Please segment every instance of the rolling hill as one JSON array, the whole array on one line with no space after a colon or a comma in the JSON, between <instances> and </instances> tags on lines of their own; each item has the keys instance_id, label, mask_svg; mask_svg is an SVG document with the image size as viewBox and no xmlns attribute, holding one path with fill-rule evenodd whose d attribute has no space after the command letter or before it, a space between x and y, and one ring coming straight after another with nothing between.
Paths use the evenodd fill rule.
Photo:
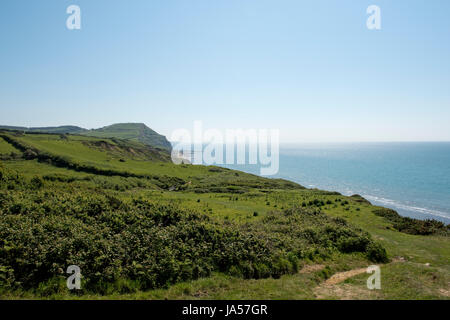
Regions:
<instances>
[{"instance_id":1,"label":"rolling hill","mask_svg":"<svg viewBox=\"0 0 450 320\"><path fill-rule=\"evenodd\" d=\"M75 126L42 127L35 127L5 126L6 125L0 126L1 129L26 132L31 133L43 133L66 134L77 134L96 137L107 138L116 138L124 140L139 142L152 147L159 148L169 151L172 149L170 142L163 136L159 134L142 123L120 123L102 127L104 128L94 129L90 130Z\"/></svg>"},{"instance_id":2,"label":"rolling hill","mask_svg":"<svg viewBox=\"0 0 450 320\"><path fill-rule=\"evenodd\" d=\"M120 124L115 124L98 129L89 130L82 133L84 135L99 137L113 138L119 138L124 140L128 140L142 143L151 146L161 148L167 150L171 150L172 147L169 141L163 136L159 134L142 123L118 123Z\"/></svg>"}]
</instances>

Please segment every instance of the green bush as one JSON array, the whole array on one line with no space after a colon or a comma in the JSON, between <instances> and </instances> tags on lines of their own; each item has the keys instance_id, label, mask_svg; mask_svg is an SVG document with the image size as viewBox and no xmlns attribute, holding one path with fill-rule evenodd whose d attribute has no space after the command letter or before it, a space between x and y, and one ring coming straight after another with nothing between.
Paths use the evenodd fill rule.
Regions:
<instances>
[{"instance_id":1,"label":"green bush","mask_svg":"<svg viewBox=\"0 0 450 320\"><path fill-rule=\"evenodd\" d=\"M445 224L439 221L432 219L424 220L420 220L401 216L394 210L386 208L379 208L372 211L377 215L383 217L389 221L393 223L393 227L397 230L404 233L416 235L430 235L434 234L448 236L450 235L450 224L445 225Z\"/></svg>"},{"instance_id":2,"label":"green bush","mask_svg":"<svg viewBox=\"0 0 450 320\"><path fill-rule=\"evenodd\" d=\"M329 266L325 266L322 270L318 271L317 274L320 278L326 280L330 278L333 273L330 267Z\"/></svg>"},{"instance_id":3,"label":"green bush","mask_svg":"<svg viewBox=\"0 0 450 320\"><path fill-rule=\"evenodd\" d=\"M341 237L338 242L338 246L340 251L345 253L358 252L365 252L370 242L369 238L365 237Z\"/></svg>"},{"instance_id":4,"label":"green bush","mask_svg":"<svg viewBox=\"0 0 450 320\"><path fill-rule=\"evenodd\" d=\"M386 250L379 243L371 242L367 247L367 255L370 260L376 262L385 263L389 262L389 259L388 259Z\"/></svg>"},{"instance_id":5,"label":"green bush","mask_svg":"<svg viewBox=\"0 0 450 320\"><path fill-rule=\"evenodd\" d=\"M38 189L42 188L44 184L41 178L36 176L31 179L30 186L33 189Z\"/></svg>"},{"instance_id":6,"label":"green bush","mask_svg":"<svg viewBox=\"0 0 450 320\"><path fill-rule=\"evenodd\" d=\"M181 208L174 202L161 203L138 199L120 198L119 193L99 187L104 181L98 177L85 182L89 187L79 185L80 181L75 181L70 185L57 179L44 183L38 178L31 182L37 188L30 188L30 184L18 175L2 169L2 177L0 181L0 287L15 289L34 289L40 296L58 294L63 286L61 280L67 276L64 272L69 265L79 265L83 276L82 290L103 294L117 290L124 292L165 287L173 283L205 277L216 271L247 278L279 277L285 274L298 272L300 259L321 259L335 252L360 252L375 261L383 261L386 253L383 248L372 240L368 234L347 224L343 219L329 217L317 208L294 207L281 211L271 212L258 219L249 219L247 223L224 221L207 215ZM133 183L133 177L110 177L108 183ZM171 184L175 181L158 176L159 182Z\"/></svg>"}]
</instances>

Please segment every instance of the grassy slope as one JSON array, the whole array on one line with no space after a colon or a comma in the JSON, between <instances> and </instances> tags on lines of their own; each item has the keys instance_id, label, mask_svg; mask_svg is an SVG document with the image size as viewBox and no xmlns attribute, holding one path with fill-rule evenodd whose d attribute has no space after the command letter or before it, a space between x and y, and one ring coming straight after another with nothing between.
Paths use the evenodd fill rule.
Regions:
<instances>
[{"instance_id":1,"label":"grassy slope","mask_svg":"<svg viewBox=\"0 0 450 320\"><path fill-rule=\"evenodd\" d=\"M31 128L15 126L0 126L0 129L13 130L34 133L68 134L81 134L86 136L90 136L104 138L115 138L142 143L149 146L160 148L166 150L171 150L171 143L163 136L141 123L121 123L119 124L115 124L97 129L88 130L80 127L68 125L69 126L47 127L31 127Z\"/></svg>"},{"instance_id":2,"label":"grassy slope","mask_svg":"<svg viewBox=\"0 0 450 320\"><path fill-rule=\"evenodd\" d=\"M83 135L98 137L109 138L114 137L127 140L138 142L152 146L170 150L171 146L170 142L163 136L157 133L143 124L135 123L124 123L120 124L116 124L108 126L98 129L88 131L83 133Z\"/></svg>"},{"instance_id":3,"label":"grassy slope","mask_svg":"<svg viewBox=\"0 0 450 320\"><path fill-rule=\"evenodd\" d=\"M41 150L65 156L75 161L119 170L175 176L191 182L184 192L173 192L153 186L126 188L119 193L124 200L139 197L165 203L176 202L181 205L223 220L230 220L241 223L262 219L271 212L277 212L293 205L320 199L326 204L320 208L330 216L343 217L352 224L365 230L384 245L390 257L404 257L404 262L391 263L382 266L382 291L369 291L365 286L367 275L363 274L331 287L323 287L323 282L328 275L318 271L283 276L279 279L246 280L217 273L208 278L175 284L166 289L153 290L118 296L112 292L107 296L85 295L78 298L168 299L291 299L338 298L403 299L448 299L450 279L450 241L448 237L436 236L413 236L395 231L390 222L372 213L374 207L351 198L316 190L308 190L288 184L288 189L283 181L271 181L243 173L227 170L212 171L209 167L187 165L179 166L164 162L146 161L141 157L132 157L126 152L105 150L84 144L85 139L95 141L99 139L74 136L70 136L68 140L62 140L56 135L23 135L15 139ZM33 160L2 161L6 167L16 170L27 177L53 175L57 174L79 178L78 184L83 185L82 177L93 176L113 185L130 184L130 178L116 177L97 177L91 174L69 170ZM313 262L306 259L303 264L319 264L327 267L330 273L368 266L369 262L358 254L338 255L325 259L315 258ZM243 194L218 192L194 193L197 186L217 187L232 182L245 190ZM14 148L0 139L0 154L11 152ZM55 298L77 298L72 295L58 293ZM21 298L36 297L32 292L20 293ZM9 293L2 297L17 297L18 293ZM122 157L127 157L125 162L117 161ZM266 188L253 188L258 184Z\"/></svg>"},{"instance_id":4,"label":"grassy slope","mask_svg":"<svg viewBox=\"0 0 450 320\"><path fill-rule=\"evenodd\" d=\"M0 155L8 155L12 153L12 152L19 153L21 152L15 148L10 144L5 141L4 139L0 138Z\"/></svg>"},{"instance_id":5,"label":"grassy slope","mask_svg":"<svg viewBox=\"0 0 450 320\"><path fill-rule=\"evenodd\" d=\"M8 136L25 145L29 146L50 154L63 156L73 162L91 165L97 167L110 169L119 172L130 172L141 175L146 175L150 174L176 177L184 180L188 183L190 188L200 188L216 187L227 182L227 185L235 185L243 187L261 186L285 188L285 187L296 188L302 188L298 184L278 179L267 179L258 177L253 175L222 168L201 166L185 165L176 165L168 161L153 161L144 155L137 155L134 153L126 152L123 148L113 149L106 147L97 147L89 142L104 141L111 145L117 145L116 140L71 135L63 139L59 135L43 134L33 135ZM139 144L132 142L123 142L127 143L136 150ZM148 147L140 145L142 149ZM125 159L127 159L123 162L119 161Z\"/></svg>"}]
</instances>

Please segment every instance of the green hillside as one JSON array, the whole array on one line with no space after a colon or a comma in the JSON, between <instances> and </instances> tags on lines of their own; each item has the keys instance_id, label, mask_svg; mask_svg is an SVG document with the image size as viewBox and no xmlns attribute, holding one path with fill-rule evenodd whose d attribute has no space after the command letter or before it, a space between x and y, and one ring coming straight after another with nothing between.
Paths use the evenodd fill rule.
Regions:
<instances>
[{"instance_id":1,"label":"green hillside","mask_svg":"<svg viewBox=\"0 0 450 320\"><path fill-rule=\"evenodd\" d=\"M90 136L104 138L114 138L131 141L138 142L152 147L159 148L170 151L172 147L169 141L163 136L141 123L122 123L118 124L115 124L101 128L89 130L75 126L42 127L35 127L5 126L0 126L0 130L2 129L14 131L18 131L30 133L42 133L65 134L81 134L86 136Z\"/></svg>"},{"instance_id":2,"label":"green hillside","mask_svg":"<svg viewBox=\"0 0 450 320\"><path fill-rule=\"evenodd\" d=\"M241 172L213 166L176 165L171 162L168 151L146 145L129 136L115 138L74 135L0 131L0 298L129 299L449 299L450 267L450 248L449 227L435 221L422 221L400 217L394 211L374 206L359 196L346 197L335 192L307 189L291 181L264 178ZM76 293L66 288L66 268L74 263L82 269L82 289ZM381 266L382 290L367 290L365 267L375 264ZM334 276L347 271L352 275L338 282Z\"/></svg>"},{"instance_id":3,"label":"green hillside","mask_svg":"<svg viewBox=\"0 0 450 320\"><path fill-rule=\"evenodd\" d=\"M171 145L169 141L163 136L157 133L142 123L121 123L119 124L115 124L98 129L94 129L83 133L83 135L111 138L111 137L134 141L143 143L151 146L158 147L168 150L171 150Z\"/></svg>"}]
</instances>

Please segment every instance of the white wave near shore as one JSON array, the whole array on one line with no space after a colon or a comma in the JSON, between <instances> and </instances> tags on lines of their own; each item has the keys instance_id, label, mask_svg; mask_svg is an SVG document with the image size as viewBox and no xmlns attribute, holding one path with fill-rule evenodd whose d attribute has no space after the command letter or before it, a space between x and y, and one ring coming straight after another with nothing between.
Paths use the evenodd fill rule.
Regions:
<instances>
[{"instance_id":1,"label":"white wave near shore","mask_svg":"<svg viewBox=\"0 0 450 320\"><path fill-rule=\"evenodd\" d=\"M408 205L401 203L397 201L380 197L368 195L361 195L365 198L370 201L377 202L387 206L395 208L427 215L448 219L450 219L450 213L445 212L431 209Z\"/></svg>"}]
</instances>

